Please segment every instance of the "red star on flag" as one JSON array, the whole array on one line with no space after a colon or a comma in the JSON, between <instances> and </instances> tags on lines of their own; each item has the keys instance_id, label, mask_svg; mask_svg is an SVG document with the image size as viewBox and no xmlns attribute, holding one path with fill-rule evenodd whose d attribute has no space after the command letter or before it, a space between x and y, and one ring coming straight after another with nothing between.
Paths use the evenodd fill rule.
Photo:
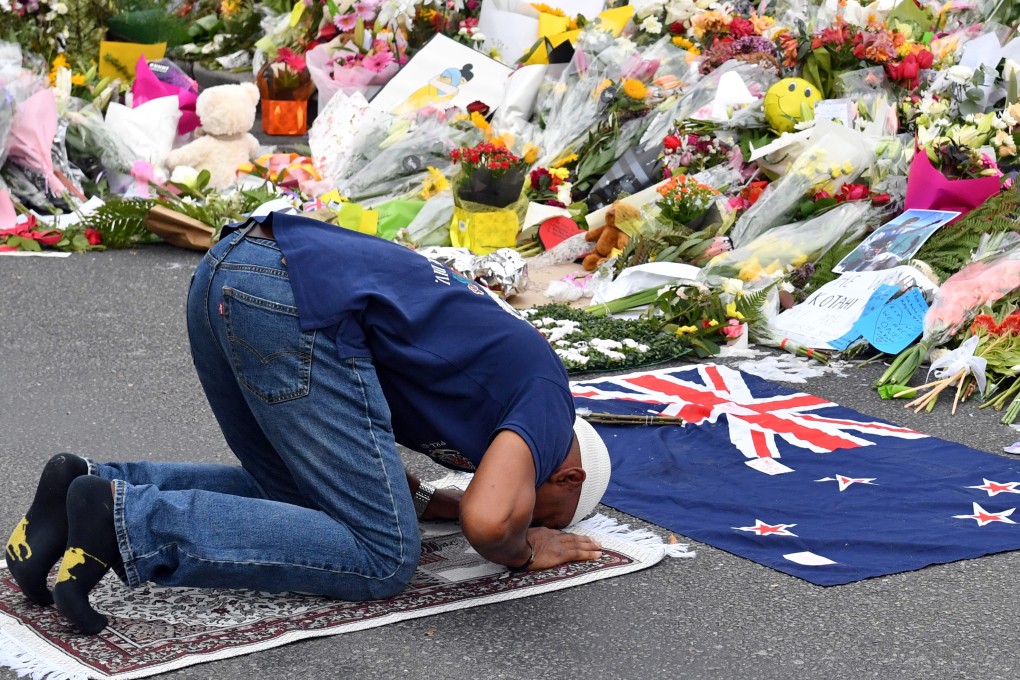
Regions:
<instances>
[{"instance_id":1,"label":"red star on flag","mask_svg":"<svg viewBox=\"0 0 1020 680\"><path fill-rule=\"evenodd\" d=\"M965 487L983 490L987 492L989 496L994 496L1000 493L1020 493L1016 487L1020 486L1020 482L1014 482L1000 483L983 479L983 484L978 486L971 486Z\"/></svg>"},{"instance_id":2,"label":"red star on flag","mask_svg":"<svg viewBox=\"0 0 1020 680\"><path fill-rule=\"evenodd\" d=\"M839 488L840 493L855 483L860 484L873 484L876 478L853 478L846 476L837 474L835 477L828 477L816 480L815 481L820 482L837 481Z\"/></svg>"},{"instance_id":3,"label":"red star on flag","mask_svg":"<svg viewBox=\"0 0 1020 680\"><path fill-rule=\"evenodd\" d=\"M995 513L992 513L985 510L978 504L974 501L973 506L973 514L969 515L958 515L952 517L962 519L975 519L980 527L993 522L1002 522L1012 524L1016 524L1016 522L1008 518L1015 511L1015 507Z\"/></svg>"},{"instance_id":4,"label":"red star on flag","mask_svg":"<svg viewBox=\"0 0 1020 680\"><path fill-rule=\"evenodd\" d=\"M744 527L732 527L736 530L755 533L761 536L797 536L787 529L797 526L796 524L780 524L772 525L765 523L756 518L754 526Z\"/></svg>"}]
</instances>

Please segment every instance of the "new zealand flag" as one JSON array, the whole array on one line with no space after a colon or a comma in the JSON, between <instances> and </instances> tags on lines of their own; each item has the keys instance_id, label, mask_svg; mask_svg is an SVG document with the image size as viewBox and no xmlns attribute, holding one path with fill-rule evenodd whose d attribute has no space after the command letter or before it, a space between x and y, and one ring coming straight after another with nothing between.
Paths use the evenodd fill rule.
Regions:
<instances>
[{"instance_id":1,"label":"new zealand flag","mask_svg":"<svg viewBox=\"0 0 1020 680\"><path fill-rule=\"evenodd\" d=\"M1020 527L1012 516L1020 501L1020 463L880 421L811 395L793 391L724 366L707 364L571 383L576 406L600 413L673 415L685 425L594 425L608 445L614 469L603 503L686 536L820 585L834 585L1020 548Z\"/></svg>"}]
</instances>

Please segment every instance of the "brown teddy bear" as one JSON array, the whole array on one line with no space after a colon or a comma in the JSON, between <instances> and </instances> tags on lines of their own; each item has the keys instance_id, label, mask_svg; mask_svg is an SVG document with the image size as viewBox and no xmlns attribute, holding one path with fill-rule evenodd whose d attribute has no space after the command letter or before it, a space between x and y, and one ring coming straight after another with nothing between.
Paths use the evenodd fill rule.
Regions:
<instances>
[{"instance_id":1,"label":"brown teddy bear","mask_svg":"<svg viewBox=\"0 0 1020 680\"><path fill-rule=\"evenodd\" d=\"M587 271L593 271L615 252L623 249L630 240L630 236L618 226L631 222L640 216L638 210L628 204L617 202L608 209L605 216L606 221L604 225L589 231L584 238L589 242L595 242L595 250L583 259L582 266Z\"/></svg>"}]
</instances>

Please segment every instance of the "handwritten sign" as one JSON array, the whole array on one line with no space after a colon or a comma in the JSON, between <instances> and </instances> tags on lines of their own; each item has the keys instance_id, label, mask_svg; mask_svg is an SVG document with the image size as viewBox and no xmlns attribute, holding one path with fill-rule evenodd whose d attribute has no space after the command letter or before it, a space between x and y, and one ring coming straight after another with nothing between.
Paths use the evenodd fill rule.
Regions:
<instances>
[{"instance_id":1,"label":"handwritten sign","mask_svg":"<svg viewBox=\"0 0 1020 680\"><path fill-rule=\"evenodd\" d=\"M816 120L833 120L842 123L844 126L851 127L853 112L853 102L849 99L828 99L816 102L814 106L814 116Z\"/></svg>"},{"instance_id":2,"label":"handwritten sign","mask_svg":"<svg viewBox=\"0 0 1020 680\"><path fill-rule=\"evenodd\" d=\"M898 354L922 333L924 316L928 310L928 305L923 295L916 287L906 293L866 315L862 315L856 326L863 336L874 347L880 351L889 354Z\"/></svg>"}]
</instances>

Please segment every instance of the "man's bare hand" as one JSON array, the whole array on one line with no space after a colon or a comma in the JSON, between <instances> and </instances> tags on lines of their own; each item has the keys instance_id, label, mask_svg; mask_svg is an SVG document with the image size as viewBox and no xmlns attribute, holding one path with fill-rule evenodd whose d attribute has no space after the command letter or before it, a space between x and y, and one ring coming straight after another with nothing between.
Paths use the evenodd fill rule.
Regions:
<instances>
[{"instance_id":1,"label":"man's bare hand","mask_svg":"<svg viewBox=\"0 0 1020 680\"><path fill-rule=\"evenodd\" d=\"M564 532L543 527L533 527L528 530L528 540L534 548L535 558L529 568L530 571L554 567L569 562L599 559L602 555L600 543L590 537Z\"/></svg>"},{"instance_id":2,"label":"man's bare hand","mask_svg":"<svg viewBox=\"0 0 1020 680\"><path fill-rule=\"evenodd\" d=\"M436 491L421 517L422 520L459 520L460 506L461 499L463 495L463 491L456 488L439 488Z\"/></svg>"}]
</instances>

